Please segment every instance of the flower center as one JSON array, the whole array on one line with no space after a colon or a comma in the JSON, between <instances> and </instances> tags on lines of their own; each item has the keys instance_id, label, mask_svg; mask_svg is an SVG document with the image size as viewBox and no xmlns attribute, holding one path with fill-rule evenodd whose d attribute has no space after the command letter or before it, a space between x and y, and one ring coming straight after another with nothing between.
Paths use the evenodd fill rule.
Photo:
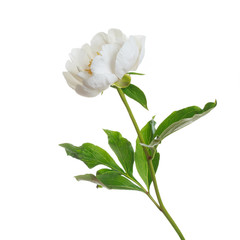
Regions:
<instances>
[{"instance_id":1,"label":"flower center","mask_svg":"<svg viewBox=\"0 0 240 240\"><path fill-rule=\"evenodd\" d=\"M91 66L91 65L93 61L93 59L91 59L88 65L88 68L84 70L86 71L91 75L92 75Z\"/></svg>"}]
</instances>

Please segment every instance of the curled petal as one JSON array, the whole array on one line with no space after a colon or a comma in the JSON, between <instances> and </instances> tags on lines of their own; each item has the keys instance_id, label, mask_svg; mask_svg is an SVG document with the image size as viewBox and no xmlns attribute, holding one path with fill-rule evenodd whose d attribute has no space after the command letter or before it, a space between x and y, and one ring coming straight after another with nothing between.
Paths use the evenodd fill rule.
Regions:
<instances>
[{"instance_id":1,"label":"curled petal","mask_svg":"<svg viewBox=\"0 0 240 240\"><path fill-rule=\"evenodd\" d=\"M82 85L78 84L80 85L77 85L75 91L80 95L87 97L93 97L97 96L100 92L101 91L90 89L83 84Z\"/></svg>"},{"instance_id":2,"label":"curled petal","mask_svg":"<svg viewBox=\"0 0 240 240\"><path fill-rule=\"evenodd\" d=\"M126 36L118 29L110 29L108 32L108 39L109 43L115 43L120 45L124 45L123 44L126 40Z\"/></svg>"},{"instance_id":3,"label":"curled petal","mask_svg":"<svg viewBox=\"0 0 240 240\"><path fill-rule=\"evenodd\" d=\"M83 81L84 85L88 87L90 89L94 89L99 91L99 93L103 91L109 87L111 85L117 81L118 79L115 74L95 74L97 75L93 75L88 79Z\"/></svg>"},{"instance_id":4,"label":"curled petal","mask_svg":"<svg viewBox=\"0 0 240 240\"><path fill-rule=\"evenodd\" d=\"M85 86L83 81L80 77L72 75L71 73L67 72L63 72L63 74L65 78L67 81L68 85L72 88L79 94L86 97L93 97L97 96L100 92L98 90L89 88L90 87Z\"/></svg>"},{"instance_id":5,"label":"curled petal","mask_svg":"<svg viewBox=\"0 0 240 240\"><path fill-rule=\"evenodd\" d=\"M76 67L77 67L78 71L83 71L87 68L90 61L94 56L94 54L92 50L88 44L85 44L81 49L77 48L72 49L71 53L69 55L71 60Z\"/></svg>"},{"instance_id":6,"label":"curled petal","mask_svg":"<svg viewBox=\"0 0 240 240\"><path fill-rule=\"evenodd\" d=\"M91 42L91 46L92 48L95 52L99 52L103 49L102 48L103 45L108 43L108 37L106 33L102 32L101 32L97 34L92 38Z\"/></svg>"},{"instance_id":7,"label":"curled petal","mask_svg":"<svg viewBox=\"0 0 240 240\"><path fill-rule=\"evenodd\" d=\"M91 66L91 70L93 74L113 74L115 69L115 61L117 54L119 50L119 45L115 44L105 44L107 45L103 45L102 50L99 55L94 58L92 63Z\"/></svg>"},{"instance_id":8,"label":"curled petal","mask_svg":"<svg viewBox=\"0 0 240 240\"><path fill-rule=\"evenodd\" d=\"M72 62L69 60L67 61L65 66L68 71L69 72L74 74L78 74L78 69L76 65Z\"/></svg>"},{"instance_id":9,"label":"curled petal","mask_svg":"<svg viewBox=\"0 0 240 240\"><path fill-rule=\"evenodd\" d=\"M142 61L145 53L145 36L134 36L135 39L139 49L139 55L135 65L133 66L131 70L135 71L138 67Z\"/></svg>"},{"instance_id":10,"label":"curled petal","mask_svg":"<svg viewBox=\"0 0 240 240\"><path fill-rule=\"evenodd\" d=\"M135 39L132 35L124 44L120 50L117 55L115 69L115 73L120 80L123 76L125 74L131 70L134 65L135 67L139 54L139 48Z\"/></svg>"},{"instance_id":11,"label":"curled petal","mask_svg":"<svg viewBox=\"0 0 240 240\"><path fill-rule=\"evenodd\" d=\"M77 76L83 80L81 81L85 81L83 82L87 81L88 81L88 80L92 75L87 72L79 72L77 75Z\"/></svg>"},{"instance_id":12,"label":"curled petal","mask_svg":"<svg viewBox=\"0 0 240 240\"><path fill-rule=\"evenodd\" d=\"M81 84L81 80L80 82L79 79L75 78L70 72L63 72L63 74L68 84L71 88L75 89L78 84Z\"/></svg>"},{"instance_id":13,"label":"curled petal","mask_svg":"<svg viewBox=\"0 0 240 240\"><path fill-rule=\"evenodd\" d=\"M96 54L95 53L89 44L84 44L81 49L83 49L86 53L88 55L89 59L93 59L91 58L95 57Z\"/></svg>"}]
</instances>

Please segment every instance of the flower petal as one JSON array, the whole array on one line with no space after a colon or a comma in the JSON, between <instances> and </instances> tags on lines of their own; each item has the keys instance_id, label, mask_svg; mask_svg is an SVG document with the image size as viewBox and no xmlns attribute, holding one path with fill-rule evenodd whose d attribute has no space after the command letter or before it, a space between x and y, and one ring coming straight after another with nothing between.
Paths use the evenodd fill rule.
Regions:
<instances>
[{"instance_id":1,"label":"flower petal","mask_svg":"<svg viewBox=\"0 0 240 240\"><path fill-rule=\"evenodd\" d=\"M77 75L78 77L84 80L86 80L90 78L91 76L91 74L90 74L86 71L82 72L79 72Z\"/></svg>"},{"instance_id":2,"label":"flower petal","mask_svg":"<svg viewBox=\"0 0 240 240\"><path fill-rule=\"evenodd\" d=\"M117 55L115 69L115 73L120 80L123 76L125 74L131 70L133 66L135 66L137 60L139 55L139 48L135 39L133 36L130 36L129 38L124 44L120 50Z\"/></svg>"},{"instance_id":3,"label":"flower petal","mask_svg":"<svg viewBox=\"0 0 240 240\"><path fill-rule=\"evenodd\" d=\"M137 70L137 68L142 61L145 53L145 36L140 36L141 35L137 36L134 36L135 39L139 49L139 55L135 65L132 68L133 71Z\"/></svg>"},{"instance_id":4,"label":"flower petal","mask_svg":"<svg viewBox=\"0 0 240 240\"><path fill-rule=\"evenodd\" d=\"M91 89L84 85L83 80L82 82L78 76L73 76L71 73L67 72L63 72L63 74L65 78L66 79L69 86L73 89L80 95L87 97L93 97L97 96L100 92L99 90L95 89Z\"/></svg>"},{"instance_id":5,"label":"flower petal","mask_svg":"<svg viewBox=\"0 0 240 240\"><path fill-rule=\"evenodd\" d=\"M118 29L110 29L108 32L108 39L109 43L115 43L120 45L124 45L123 44L126 40L126 36Z\"/></svg>"},{"instance_id":6,"label":"flower petal","mask_svg":"<svg viewBox=\"0 0 240 240\"><path fill-rule=\"evenodd\" d=\"M91 47L95 52L99 52L103 49L102 48L103 45L108 43L108 37L106 33L102 32L101 32L97 34L92 38L91 43Z\"/></svg>"},{"instance_id":7,"label":"flower petal","mask_svg":"<svg viewBox=\"0 0 240 240\"><path fill-rule=\"evenodd\" d=\"M77 74L79 72L77 67L74 63L69 60L67 61L65 66L67 70L71 73Z\"/></svg>"},{"instance_id":8,"label":"flower petal","mask_svg":"<svg viewBox=\"0 0 240 240\"><path fill-rule=\"evenodd\" d=\"M87 87L83 85L77 85L75 91L80 95L87 97L94 97L98 95L101 91L90 89Z\"/></svg>"},{"instance_id":9,"label":"flower petal","mask_svg":"<svg viewBox=\"0 0 240 240\"><path fill-rule=\"evenodd\" d=\"M96 56L93 60L92 64L91 65L91 70L93 74L113 74L115 71L115 62L117 54L119 50L119 45L115 44L107 44L102 46L102 51L100 51L100 55Z\"/></svg>"},{"instance_id":10,"label":"flower petal","mask_svg":"<svg viewBox=\"0 0 240 240\"><path fill-rule=\"evenodd\" d=\"M81 49L77 48L72 49L71 53L69 54L70 58L73 63L78 69L78 71L83 71L88 67L89 63L94 56L95 56L94 53L88 44L84 44Z\"/></svg>"},{"instance_id":11,"label":"flower petal","mask_svg":"<svg viewBox=\"0 0 240 240\"><path fill-rule=\"evenodd\" d=\"M78 84L82 84L81 80L80 82L79 79L75 78L70 72L63 72L63 74L68 84L71 88L75 89Z\"/></svg>"},{"instance_id":12,"label":"flower petal","mask_svg":"<svg viewBox=\"0 0 240 240\"><path fill-rule=\"evenodd\" d=\"M111 85L117 81L118 79L115 74L96 74L91 77L83 82L85 86L86 86L90 89L94 89L99 91L101 92L108 88Z\"/></svg>"},{"instance_id":13,"label":"flower petal","mask_svg":"<svg viewBox=\"0 0 240 240\"><path fill-rule=\"evenodd\" d=\"M96 53L94 52L89 44L84 44L81 49L83 49L89 57L91 59L95 57Z\"/></svg>"}]
</instances>

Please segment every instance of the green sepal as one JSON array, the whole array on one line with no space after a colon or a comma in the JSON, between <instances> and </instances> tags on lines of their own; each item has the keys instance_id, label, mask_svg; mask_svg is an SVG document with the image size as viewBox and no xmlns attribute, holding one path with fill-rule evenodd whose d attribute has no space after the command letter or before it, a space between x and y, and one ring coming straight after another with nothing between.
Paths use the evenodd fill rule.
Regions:
<instances>
[{"instance_id":1,"label":"green sepal","mask_svg":"<svg viewBox=\"0 0 240 240\"><path fill-rule=\"evenodd\" d=\"M90 143L85 143L81 146L77 147L73 145L68 143L63 143L65 144L60 144L61 147L65 148L67 155L69 155L84 162L90 169L98 165L104 165L114 170L116 170L120 172L124 172L123 171L116 163L110 155L103 149L97 146Z\"/></svg>"},{"instance_id":2,"label":"green sepal","mask_svg":"<svg viewBox=\"0 0 240 240\"><path fill-rule=\"evenodd\" d=\"M128 72L129 75L146 75L142 73L132 72Z\"/></svg>"},{"instance_id":3,"label":"green sepal","mask_svg":"<svg viewBox=\"0 0 240 240\"><path fill-rule=\"evenodd\" d=\"M119 88L125 88L129 86L131 82L131 76L129 74L125 74L122 78L123 79L119 79L117 82L116 81L113 85Z\"/></svg>"},{"instance_id":4,"label":"green sepal","mask_svg":"<svg viewBox=\"0 0 240 240\"><path fill-rule=\"evenodd\" d=\"M214 102L210 102L205 105L203 109L199 108L200 107L194 106L189 107L176 111L175 111L166 118L158 127L153 137L157 137L157 142L155 139L155 144L158 143L158 144L166 137L176 131L186 126L200 118L208 113L217 106L217 101Z\"/></svg>"},{"instance_id":5,"label":"green sepal","mask_svg":"<svg viewBox=\"0 0 240 240\"><path fill-rule=\"evenodd\" d=\"M127 88L123 88L122 90L124 93L125 94L129 97L141 104L144 108L148 110L147 104L147 100L145 95L143 91L139 88L136 86L132 84L130 84Z\"/></svg>"},{"instance_id":6,"label":"green sepal","mask_svg":"<svg viewBox=\"0 0 240 240\"><path fill-rule=\"evenodd\" d=\"M115 131L107 130L106 129L104 130L107 135L108 135L108 142L111 148L114 152L118 158L125 171L131 176L132 176L133 170L134 156L134 152L133 148L131 144L127 139L122 137L122 136L119 132Z\"/></svg>"}]
</instances>

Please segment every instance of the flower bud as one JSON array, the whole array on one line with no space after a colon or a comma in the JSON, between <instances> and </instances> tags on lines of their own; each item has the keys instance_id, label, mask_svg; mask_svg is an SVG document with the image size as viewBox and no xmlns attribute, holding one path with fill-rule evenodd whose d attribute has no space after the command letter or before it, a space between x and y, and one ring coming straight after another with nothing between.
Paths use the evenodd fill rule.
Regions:
<instances>
[{"instance_id":1,"label":"flower bud","mask_svg":"<svg viewBox=\"0 0 240 240\"><path fill-rule=\"evenodd\" d=\"M129 74L125 74L122 78L123 79L119 79L117 82L116 81L113 85L119 88L125 88L129 86L131 82L131 76Z\"/></svg>"}]
</instances>

